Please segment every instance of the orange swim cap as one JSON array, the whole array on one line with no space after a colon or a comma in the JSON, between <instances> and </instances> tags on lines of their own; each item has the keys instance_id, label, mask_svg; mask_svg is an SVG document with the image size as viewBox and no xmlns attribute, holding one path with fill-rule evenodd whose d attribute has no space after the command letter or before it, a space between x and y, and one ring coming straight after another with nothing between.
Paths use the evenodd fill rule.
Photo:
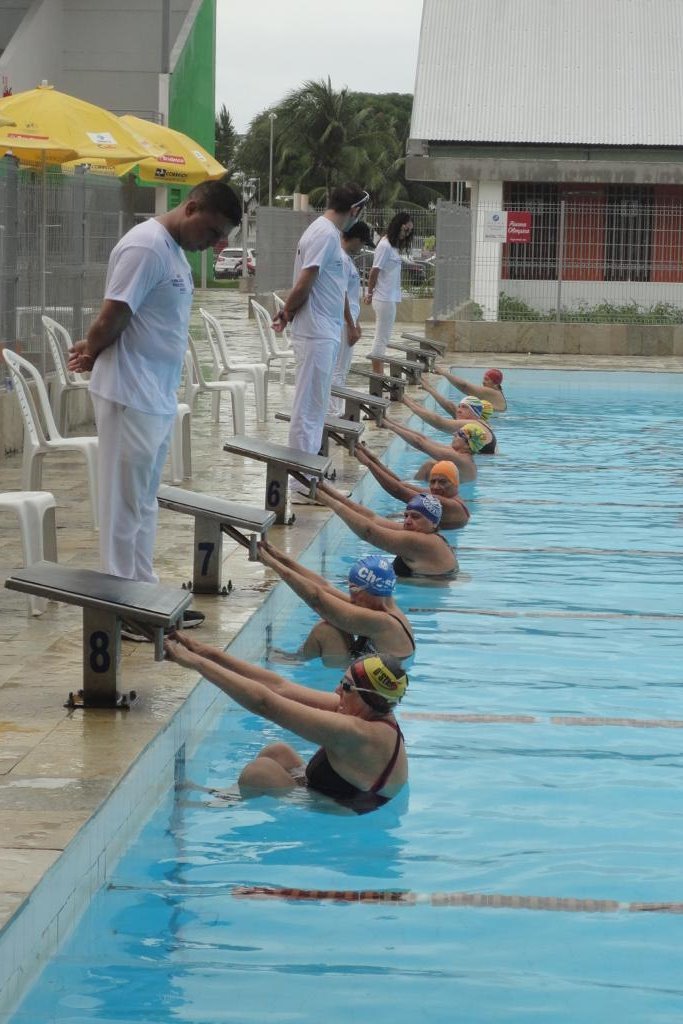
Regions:
<instances>
[{"instance_id":1,"label":"orange swim cap","mask_svg":"<svg viewBox=\"0 0 683 1024\"><path fill-rule=\"evenodd\" d=\"M458 470L454 463L446 460L435 462L430 471L430 477L435 474L443 476L449 479L456 487L459 483L459 475Z\"/></svg>"}]
</instances>

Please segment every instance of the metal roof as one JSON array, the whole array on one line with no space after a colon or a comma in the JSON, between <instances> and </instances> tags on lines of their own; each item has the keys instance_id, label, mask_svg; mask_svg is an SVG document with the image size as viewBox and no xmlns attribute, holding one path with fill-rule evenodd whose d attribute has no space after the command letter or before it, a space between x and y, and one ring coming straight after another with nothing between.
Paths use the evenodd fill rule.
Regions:
<instances>
[{"instance_id":1,"label":"metal roof","mask_svg":"<svg viewBox=\"0 0 683 1024\"><path fill-rule=\"evenodd\" d=\"M410 138L437 141L458 141L663 146L683 146L683 3L679 0L424 0Z\"/></svg>"}]
</instances>

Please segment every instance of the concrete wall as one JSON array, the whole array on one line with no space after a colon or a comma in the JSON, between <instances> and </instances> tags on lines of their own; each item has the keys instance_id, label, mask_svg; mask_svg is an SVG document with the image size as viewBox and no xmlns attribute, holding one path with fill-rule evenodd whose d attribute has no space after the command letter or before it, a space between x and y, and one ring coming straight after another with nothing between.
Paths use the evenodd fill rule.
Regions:
<instances>
[{"instance_id":1,"label":"concrete wall","mask_svg":"<svg viewBox=\"0 0 683 1024\"><path fill-rule=\"evenodd\" d=\"M14 30L5 42L6 49L0 58L0 79L5 77L14 93L34 88L44 79L53 82L60 76L62 63L62 33L63 15L62 0L36 0L24 11L5 12L4 6L0 8L0 19L3 23L2 36L7 32L8 26L5 22L6 13L12 13ZM24 15L17 23L18 14Z\"/></svg>"},{"instance_id":2,"label":"concrete wall","mask_svg":"<svg viewBox=\"0 0 683 1024\"><path fill-rule=\"evenodd\" d=\"M425 326L426 336L446 343L451 351L466 352L609 356L683 357L683 325L663 326L621 324L596 324L492 322L455 320L445 321L427 320Z\"/></svg>"}]
</instances>

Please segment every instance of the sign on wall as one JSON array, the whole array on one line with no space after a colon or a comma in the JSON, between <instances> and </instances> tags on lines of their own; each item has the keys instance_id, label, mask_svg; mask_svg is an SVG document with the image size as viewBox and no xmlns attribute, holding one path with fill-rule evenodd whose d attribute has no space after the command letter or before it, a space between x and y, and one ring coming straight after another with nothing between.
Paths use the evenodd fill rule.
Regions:
<instances>
[{"instance_id":1,"label":"sign on wall","mask_svg":"<svg viewBox=\"0 0 683 1024\"><path fill-rule=\"evenodd\" d=\"M531 212L507 211L494 211L487 214L484 226L484 240L510 243L530 243L532 239L532 216Z\"/></svg>"}]
</instances>

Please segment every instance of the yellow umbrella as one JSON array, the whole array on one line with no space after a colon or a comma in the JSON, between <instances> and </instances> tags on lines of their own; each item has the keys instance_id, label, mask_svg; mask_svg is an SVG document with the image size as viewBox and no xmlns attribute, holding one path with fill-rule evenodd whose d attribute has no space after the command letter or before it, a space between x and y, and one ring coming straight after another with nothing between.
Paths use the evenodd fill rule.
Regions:
<instances>
[{"instance_id":1,"label":"yellow umbrella","mask_svg":"<svg viewBox=\"0 0 683 1024\"><path fill-rule=\"evenodd\" d=\"M10 153L16 157L21 163L38 164L55 164L71 158L75 155L74 149L65 140L55 137L52 132L46 132L36 129L6 123L0 130L0 157Z\"/></svg>"},{"instance_id":2,"label":"yellow umbrella","mask_svg":"<svg viewBox=\"0 0 683 1024\"><path fill-rule=\"evenodd\" d=\"M150 156L138 162L137 173L141 180L158 184L181 185L195 185L207 180L218 179L226 175L226 169L215 160L203 147L186 135L173 129L140 119L132 115L124 115L119 120L136 135L139 144L149 146Z\"/></svg>"},{"instance_id":3,"label":"yellow umbrella","mask_svg":"<svg viewBox=\"0 0 683 1024\"><path fill-rule=\"evenodd\" d=\"M8 125L13 125L16 123L15 122L7 118L0 116L0 127L2 127Z\"/></svg>"},{"instance_id":4,"label":"yellow umbrella","mask_svg":"<svg viewBox=\"0 0 683 1024\"><path fill-rule=\"evenodd\" d=\"M104 109L56 90L46 82L37 88L0 99L0 116L11 118L17 126L13 129L0 129L3 134L12 131L47 137L52 135L66 145L71 152L57 160L47 157L48 162L61 162L77 156L85 159L100 158L109 164L129 163L147 155L147 151L119 118ZM27 162L41 162L43 158L32 160L27 149Z\"/></svg>"}]
</instances>

